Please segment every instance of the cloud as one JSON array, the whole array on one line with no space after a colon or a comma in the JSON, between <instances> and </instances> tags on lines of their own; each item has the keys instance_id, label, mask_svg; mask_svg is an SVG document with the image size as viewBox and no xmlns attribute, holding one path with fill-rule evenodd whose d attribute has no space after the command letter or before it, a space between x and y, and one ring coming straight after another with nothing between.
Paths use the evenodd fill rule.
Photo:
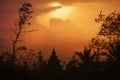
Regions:
<instances>
[{"instance_id":1,"label":"cloud","mask_svg":"<svg viewBox=\"0 0 120 80\"><path fill-rule=\"evenodd\" d=\"M69 44L73 43L78 44L75 42L79 42L75 40L79 40L84 37L81 35L83 34L80 28L80 27L75 24L74 25L74 21L73 23L72 21L68 19L69 20L64 20L55 18L51 18L49 21L50 31L52 33L50 33L56 41L54 42L59 41L60 41L60 43L63 41L63 43L66 42L64 43L69 43ZM60 38L62 40L61 42L60 40Z\"/></svg>"},{"instance_id":2,"label":"cloud","mask_svg":"<svg viewBox=\"0 0 120 80\"><path fill-rule=\"evenodd\" d=\"M81 3L87 3L96 2L107 3L111 3L115 2L120 3L120 1L118 0L110 0L112 1L108 0L31 0L31 2L41 4L45 4L53 2L59 2L63 4L68 4Z\"/></svg>"},{"instance_id":3,"label":"cloud","mask_svg":"<svg viewBox=\"0 0 120 80\"><path fill-rule=\"evenodd\" d=\"M53 2L58 2L62 4L64 7L64 5L69 6L74 5L76 3L86 3L84 4L90 3L94 3L92 2L99 3L103 3L111 5L110 4L112 5L118 3L116 4L120 3L120 1L118 0L110 0L112 1L108 0L31 0L27 2L31 2L34 8L35 6L35 9L34 9L36 12L36 14L42 14L47 13L51 11L55 10L63 6L56 7L48 6L45 5L51 4Z\"/></svg>"},{"instance_id":4,"label":"cloud","mask_svg":"<svg viewBox=\"0 0 120 80\"><path fill-rule=\"evenodd\" d=\"M0 6L1 4L0 11L2 13L11 13L9 12L13 13L12 12L14 13L20 6L23 2L30 2L33 6L33 7L37 14L39 11L39 15L40 14L46 13L52 11L61 7L62 6L57 7L47 6L46 5L51 3L54 2L59 2L64 5L69 5L67 4L71 5L75 3L85 3L96 2L109 3L107 4L115 2L118 3L120 3L120 1L118 0L111 0L113 1L105 0L0 0Z\"/></svg>"},{"instance_id":5,"label":"cloud","mask_svg":"<svg viewBox=\"0 0 120 80\"><path fill-rule=\"evenodd\" d=\"M112 1L108 0L31 0L31 2L38 3L46 4L52 2L60 2L64 4L67 3L78 3L81 2L79 3L86 2L117 2L115 1L119 2L119 0L110 0Z\"/></svg>"},{"instance_id":6,"label":"cloud","mask_svg":"<svg viewBox=\"0 0 120 80\"><path fill-rule=\"evenodd\" d=\"M55 27L53 28L58 27L70 27L68 28L75 26L76 26L70 19L64 20L57 18L52 18L49 20L50 26L51 27Z\"/></svg>"},{"instance_id":7,"label":"cloud","mask_svg":"<svg viewBox=\"0 0 120 80\"><path fill-rule=\"evenodd\" d=\"M39 14L49 13L48 12L55 10L59 8L61 8L61 6L57 6L59 7L48 7L39 9L38 13L39 11Z\"/></svg>"},{"instance_id":8,"label":"cloud","mask_svg":"<svg viewBox=\"0 0 120 80\"><path fill-rule=\"evenodd\" d=\"M72 20L68 19L69 20L64 20L56 18L51 18L49 21L49 29L47 30L48 31L42 34L46 34L46 37L44 39L46 40L43 40L42 44L39 45L41 45L44 44L42 48L45 48L43 49L48 50L52 48L56 48L58 50L57 52L64 57L66 54L67 58L71 56L73 54L72 52L76 50L82 49L83 46L87 45L87 43L83 34L79 26L76 25ZM70 56L67 56L68 55Z\"/></svg>"}]
</instances>

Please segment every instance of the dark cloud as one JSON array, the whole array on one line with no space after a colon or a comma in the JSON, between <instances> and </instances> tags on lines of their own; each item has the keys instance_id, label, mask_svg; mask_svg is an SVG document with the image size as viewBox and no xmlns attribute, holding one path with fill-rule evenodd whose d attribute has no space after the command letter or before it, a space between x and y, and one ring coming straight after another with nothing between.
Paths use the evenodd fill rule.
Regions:
<instances>
[{"instance_id":1,"label":"dark cloud","mask_svg":"<svg viewBox=\"0 0 120 80\"><path fill-rule=\"evenodd\" d=\"M45 5L46 5L53 2L59 2L64 5L68 5L67 4L71 5L75 3L84 3L97 2L101 2L106 3L104 2L109 3L116 2L120 3L120 1L118 0L111 0L113 1L105 0L0 0L0 7L1 5L0 10L0 14L3 13L14 13L16 10L17 12L17 10L23 2L27 2L26 1L31 3L32 4L34 9L36 12L36 13L39 12L39 14L46 13L54 10L61 7L62 6L57 7L53 7L49 6L45 7ZM36 9L35 10L36 7L34 6L40 6Z\"/></svg>"},{"instance_id":2,"label":"dark cloud","mask_svg":"<svg viewBox=\"0 0 120 80\"><path fill-rule=\"evenodd\" d=\"M112 2L110 3L116 2L120 3L120 1L118 0L110 0L112 1L108 0L31 0L31 2L36 3L40 3L38 4L42 3L40 4L45 4L53 2L59 2L63 4L69 4L80 3L84 3L97 2L108 3Z\"/></svg>"},{"instance_id":3,"label":"dark cloud","mask_svg":"<svg viewBox=\"0 0 120 80\"><path fill-rule=\"evenodd\" d=\"M119 0L110 0L112 1L108 0L30 0L31 2L36 3L40 3L44 4L52 2L60 2L64 4L65 3L76 3L81 2L79 3L84 2L115 2L115 1L119 2Z\"/></svg>"},{"instance_id":4,"label":"dark cloud","mask_svg":"<svg viewBox=\"0 0 120 80\"><path fill-rule=\"evenodd\" d=\"M36 8L38 9L35 9L37 13L42 14L49 12L61 7L61 6L57 7L47 6L48 7L44 6L53 2L58 2L64 5L73 5L75 3L90 3L94 2L101 3L105 3L111 5L109 4L113 4L118 3L116 4L120 3L120 1L118 0L111 0L113 1L107 0L31 0L27 2L31 2L33 5L34 6L40 6Z\"/></svg>"},{"instance_id":5,"label":"dark cloud","mask_svg":"<svg viewBox=\"0 0 120 80\"><path fill-rule=\"evenodd\" d=\"M38 3L45 4L52 2L61 1L59 0L30 0L30 2L34 3Z\"/></svg>"},{"instance_id":6,"label":"dark cloud","mask_svg":"<svg viewBox=\"0 0 120 80\"><path fill-rule=\"evenodd\" d=\"M61 6L57 6L59 7L48 7L39 9L38 13L39 11L39 14L47 13L51 11L55 10L59 8L61 8Z\"/></svg>"}]
</instances>

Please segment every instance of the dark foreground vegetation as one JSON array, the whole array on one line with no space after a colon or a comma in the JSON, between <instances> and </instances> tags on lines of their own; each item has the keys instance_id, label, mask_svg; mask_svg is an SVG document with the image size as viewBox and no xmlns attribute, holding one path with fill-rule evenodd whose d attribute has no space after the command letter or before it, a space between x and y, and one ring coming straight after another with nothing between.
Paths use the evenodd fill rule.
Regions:
<instances>
[{"instance_id":1,"label":"dark foreground vegetation","mask_svg":"<svg viewBox=\"0 0 120 80\"><path fill-rule=\"evenodd\" d=\"M0 73L1 79L6 80L119 80L120 78L119 74L120 72L120 61L119 59L114 61L112 58L107 58L107 60L100 60L99 56L95 53L91 55L90 54L91 49L85 49L83 53L76 52L75 54L78 58L76 59L73 55L73 58L66 64L58 59L57 55L56 54L55 49L53 49L52 53L48 61L47 62L43 60L41 53L41 52L38 53L39 55L35 57L38 58L36 62L33 58L35 55L32 54L32 56L30 59L30 61L34 60L33 63L26 60L26 58L22 58L18 60L16 59L17 60L13 63L14 62L10 62L10 56L6 55L9 53L4 53L4 54L0 56ZM30 57L29 55L28 57ZM7 56L7 60L6 58Z\"/></svg>"},{"instance_id":2,"label":"dark foreground vegetation","mask_svg":"<svg viewBox=\"0 0 120 80\"><path fill-rule=\"evenodd\" d=\"M32 5L28 3L24 3L20 9L19 10L19 17L16 28L17 28L15 34L15 39L13 40L12 49L13 52L4 52L0 53L0 80L120 80L120 12L113 12L106 16L102 14L102 10L95 21L101 24L101 27L99 32L97 36L92 39L88 48L85 48L83 52L75 52L74 55L71 60L67 63L59 59L58 58L55 50L54 48L50 57L47 61L44 60L42 56L42 52L37 52L39 53L34 52L34 50L29 50L24 46L18 46L17 44L20 40L21 42L21 37L23 36L25 25L30 25L29 18L30 20L32 12L29 8L33 7L32 6Z\"/></svg>"}]
</instances>

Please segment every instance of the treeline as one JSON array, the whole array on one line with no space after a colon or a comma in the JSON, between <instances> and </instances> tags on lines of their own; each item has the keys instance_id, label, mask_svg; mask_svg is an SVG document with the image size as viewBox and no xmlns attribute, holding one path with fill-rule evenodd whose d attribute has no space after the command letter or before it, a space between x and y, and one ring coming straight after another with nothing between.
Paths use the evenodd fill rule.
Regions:
<instances>
[{"instance_id":1,"label":"treeline","mask_svg":"<svg viewBox=\"0 0 120 80\"><path fill-rule=\"evenodd\" d=\"M43 58L41 52L39 52L35 59L32 58L36 55L30 54L24 58L20 58L18 59L16 58L14 62L11 62L12 57L11 57L9 52L5 53L0 56L0 73L1 79L6 80L119 80L120 64L120 60L115 60L118 58L112 58L106 55L107 53L102 52L100 56L97 52L93 52L92 49L88 49L86 48L85 47L84 52L75 52L74 56L73 57L68 63L63 62L62 60L58 59L55 49L53 49L52 53L48 61L43 60ZM28 57L32 56L29 58ZM28 58L29 60L28 62Z\"/></svg>"}]
</instances>

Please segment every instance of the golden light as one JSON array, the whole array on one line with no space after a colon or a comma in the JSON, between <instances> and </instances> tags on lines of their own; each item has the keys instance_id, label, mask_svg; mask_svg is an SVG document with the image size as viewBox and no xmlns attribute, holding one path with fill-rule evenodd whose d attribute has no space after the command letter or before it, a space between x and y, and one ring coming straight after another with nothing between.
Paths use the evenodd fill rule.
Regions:
<instances>
[{"instance_id":1,"label":"golden light","mask_svg":"<svg viewBox=\"0 0 120 80\"><path fill-rule=\"evenodd\" d=\"M61 4L57 2L55 2L50 5L53 7L57 7L61 6Z\"/></svg>"},{"instance_id":2,"label":"golden light","mask_svg":"<svg viewBox=\"0 0 120 80\"><path fill-rule=\"evenodd\" d=\"M51 13L51 16L57 18L63 18L63 19L68 17L71 11L71 8L69 7L63 7L58 9L57 9Z\"/></svg>"},{"instance_id":3,"label":"golden light","mask_svg":"<svg viewBox=\"0 0 120 80\"><path fill-rule=\"evenodd\" d=\"M49 20L52 18L58 18L64 20L69 19L71 17L73 9L71 6L65 6L58 2L52 2L54 3L50 3L46 6L49 7L56 7L56 8L48 13L44 14L41 15L41 14L37 16L36 17L36 22L41 25L48 27L49 25Z\"/></svg>"},{"instance_id":4,"label":"golden light","mask_svg":"<svg viewBox=\"0 0 120 80\"><path fill-rule=\"evenodd\" d=\"M66 19L64 18L68 17L69 14L71 10L70 11L70 7L67 7L58 2L55 2L51 3L51 6L54 7L62 7L60 8L59 8L51 12L51 16L55 18L59 18Z\"/></svg>"}]
</instances>

